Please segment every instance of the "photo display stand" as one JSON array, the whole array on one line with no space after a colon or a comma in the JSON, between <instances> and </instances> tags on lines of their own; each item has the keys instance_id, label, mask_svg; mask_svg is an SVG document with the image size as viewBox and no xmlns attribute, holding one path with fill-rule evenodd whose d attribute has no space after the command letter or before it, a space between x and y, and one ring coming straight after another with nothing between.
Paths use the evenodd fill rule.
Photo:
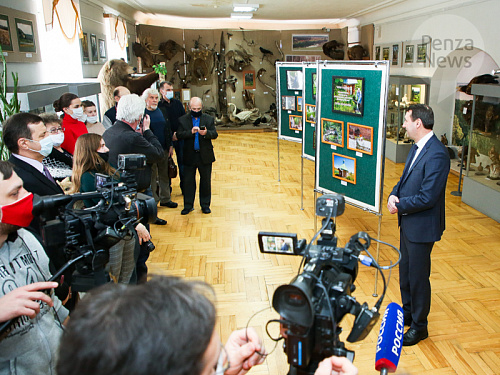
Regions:
<instances>
[{"instance_id":1,"label":"photo display stand","mask_svg":"<svg viewBox=\"0 0 500 375\"><path fill-rule=\"evenodd\" d=\"M389 61L358 61L346 62L324 61L318 63L318 84L316 138L316 164L315 191L322 194L337 193L344 195L346 203L378 216L378 239L380 239L385 158L385 146L387 101L389 80ZM379 244L377 244L377 261L379 256ZM376 295L377 283L376 277L374 295Z\"/></svg>"},{"instance_id":2,"label":"photo display stand","mask_svg":"<svg viewBox=\"0 0 500 375\"><path fill-rule=\"evenodd\" d=\"M280 155L279 142L282 140L297 142L302 142L303 121L302 113L297 110L297 98L302 97L303 85L303 63L276 62L276 77L277 83L276 98L278 117L278 135L277 139L278 155L278 181L280 181Z\"/></svg>"}]
</instances>

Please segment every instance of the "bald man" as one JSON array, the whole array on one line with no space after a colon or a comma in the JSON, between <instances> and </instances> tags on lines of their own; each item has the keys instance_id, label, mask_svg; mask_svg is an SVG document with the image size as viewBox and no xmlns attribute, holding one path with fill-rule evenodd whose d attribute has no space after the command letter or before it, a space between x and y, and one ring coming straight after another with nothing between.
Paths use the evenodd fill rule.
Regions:
<instances>
[{"instance_id":1,"label":"bald man","mask_svg":"<svg viewBox=\"0 0 500 375\"><path fill-rule=\"evenodd\" d=\"M103 117L103 119L102 123L105 129L109 128L115 123L116 119L117 105L121 97L131 94L131 93L128 88L127 88L123 86L117 86L114 91L113 93L115 101L115 105L111 108L106 111Z\"/></svg>"},{"instance_id":2,"label":"bald man","mask_svg":"<svg viewBox=\"0 0 500 375\"><path fill-rule=\"evenodd\" d=\"M202 113L202 100L198 97L193 97L190 101L190 112L179 118L179 127L177 131L177 138L184 141L183 155L184 157L184 181L183 185L184 197L184 209L180 212L183 216L194 210L194 202L196 190L196 170L198 170L200 177L200 185L199 194L202 213L207 214L211 213L210 207L211 199L211 178L212 164L215 160L215 157L211 140L218 137L213 117L206 114Z\"/></svg>"}]
</instances>

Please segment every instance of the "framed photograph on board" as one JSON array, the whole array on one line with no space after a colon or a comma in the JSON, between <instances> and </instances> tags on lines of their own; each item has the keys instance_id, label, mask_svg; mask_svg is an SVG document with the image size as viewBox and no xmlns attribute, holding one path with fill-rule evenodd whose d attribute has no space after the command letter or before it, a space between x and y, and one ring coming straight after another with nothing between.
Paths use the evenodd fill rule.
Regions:
<instances>
[{"instance_id":1,"label":"framed photograph on board","mask_svg":"<svg viewBox=\"0 0 500 375\"><path fill-rule=\"evenodd\" d=\"M99 50L99 58L102 59L106 60L107 59L106 46L106 42L104 39L100 39L98 40Z\"/></svg>"},{"instance_id":2,"label":"framed photograph on board","mask_svg":"<svg viewBox=\"0 0 500 375\"><path fill-rule=\"evenodd\" d=\"M303 105L303 101L302 96L298 96L297 99L297 110L298 112L302 112Z\"/></svg>"},{"instance_id":3,"label":"framed photograph on board","mask_svg":"<svg viewBox=\"0 0 500 375\"><path fill-rule=\"evenodd\" d=\"M393 55L392 56L392 65L399 65L399 44L398 46L397 44L392 46Z\"/></svg>"},{"instance_id":4,"label":"framed photograph on board","mask_svg":"<svg viewBox=\"0 0 500 375\"><path fill-rule=\"evenodd\" d=\"M90 60L89 44L88 39L88 35L87 33L83 33L83 37L80 39L82 56L82 61L85 62L89 62Z\"/></svg>"},{"instance_id":5,"label":"framed photograph on board","mask_svg":"<svg viewBox=\"0 0 500 375\"><path fill-rule=\"evenodd\" d=\"M333 177L356 185L356 159L335 153L332 153Z\"/></svg>"},{"instance_id":6,"label":"framed photograph on board","mask_svg":"<svg viewBox=\"0 0 500 375\"><path fill-rule=\"evenodd\" d=\"M255 78L255 71L253 70L249 70L247 71L243 71L244 81L243 89L255 89L256 85Z\"/></svg>"},{"instance_id":7,"label":"framed photograph on board","mask_svg":"<svg viewBox=\"0 0 500 375\"><path fill-rule=\"evenodd\" d=\"M91 34L90 36L90 40L91 50L92 61L98 61L98 51L97 38L95 34Z\"/></svg>"},{"instance_id":8,"label":"framed photograph on board","mask_svg":"<svg viewBox=\"0 0 500 375\"><path fill-rule=\"evenodd\" d=\"M389 47L384 47L382 51L382 60L389 60Z\"/></svg>"},{"instance_id":9,"label":"framed photograph on board","mask_svg":"<svg viewBox=\"0 0 500 375\"><path fill-rule=\"evenodd\" d=\"M296 109L295 96L282 96L281 98L282 106L282 110L288 110L295 111Z\"/></svg>"},{"instance_id":10,"label":"framed photograph on board","mask_svg":"<svg viewBox=\"0 0 500 375\"><path fill-rule=\"evenodd\" d=\"M338 147L344 147L344 139L343 135L344 123L343 121L334 120L322 118L321 121L321 142L337 146Z\"/></svg>"},{"instance_id":11,"label":"framed photograph on board","mask_svg":"<svg viewBox=\"0 0 500 375\"><path fill-rule=\"evenodd\" d=\"M357 116L363 116L364 96L364 78L344 77L334 77L332 78L333 82L332 89L333 106L332 110L333 112L349 114Z\"/></svg>"},{"instance_id":12,"label":"framed photograph on board","mask_svg":"<svg viewBox=\"0 0 500 375\"><path fill-rule=\"evenodd\" d=\"M0 44L3 51L13 51L13 46L11 34L10 29L9 19L7 15L0 14Z\"/></svg>"},{"instance_id":13,"label":"framed photograph on board","mask_svg":"<svg viewBox=\"0 0 500 375\"><path fill-rule=\"evenodd\" d=\"M292 37L292 50L297 51L322 51L323 44L329 41L329 34L317 34L319 35L311 34L293 34Z\"/></svg>"},{"instance_id":14,"label":"framed photograph on board","mask_svg":"<svg viewBox=\"0 0 500 375\"><path fill-rule=\"evenodd\" d=\"M305 104L306 116L306 122L315 123L316 121L316 105L313 105Z\"/></svg>"},{"instance_id":15,"label":"framed photograph on board","mask_svg":"<svg viewBox=\"0 0 500 375\"><path fill-rule=\"evenodd\" d=\"M289 126L291 130L295 130L302 131L302 116L298 115L290 115L289 118Z\"/></svg>"},{"instance_id":16,"label":"framed photograph on board","mask_svg":"<svg viewBox=\"0 0 500 375\"><path fill-rule=\"evenodd\" d=\"M352 123L347 123L348 133L348 137L347 148L355 151L371 155L373 155L373 128L368 126L360 125Z\"/></svg>"},{"instance_id":17,"label":"framed photograph on board","mask_svg":"<svg viewBox=\"0 0 500 375\"><path fill-rule=\"evenodd\" d=\"M287 80L287 89L290 90L302 90L303 75L301 70L288 70L287 72L286 70Z\"/></svg>"},{"instance_id":18,"label":"framed photograph on board","mask_svg":"<svg viewBox=\"0 0 500 375\"><path fill-rule=\"evenodd\" d=\"M405 58L404 63L408 64L409 63L413 63L414 61L414 45L406 45L405 50Z\"/></svg>"},{"instance_id":19,"label":"framed photograph on board","mask_svg":"<svg viewBox=\"0 0 500 375\"><path fill-rule=\"evenodd\" d=\"M33 21L15 18L15 23L18 41L19 52L31 52L36 53L35 37L33 25Z\"/></svg>"}]
</instances>

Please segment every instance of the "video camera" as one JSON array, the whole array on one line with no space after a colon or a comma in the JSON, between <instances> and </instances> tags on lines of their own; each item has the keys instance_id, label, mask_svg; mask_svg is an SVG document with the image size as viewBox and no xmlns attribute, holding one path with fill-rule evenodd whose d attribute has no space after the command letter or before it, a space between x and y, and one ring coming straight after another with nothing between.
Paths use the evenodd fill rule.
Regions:
<instances>
[{"instance_id":1,"label":"video camera","mask_svg":"<svg viewBox=\"0 0 500 375\"><path fill-rule=\"evenodd\" d=\"M279 286L274 293L272 302L273 308L281 315L282 335L285 339L284 348L290 367L289 375L314 374L320 361L333 355L346 357L353 361L355 352L346 349L344 343L339 338L341 331L340 322L347 313L354 315L356 320L346 341L355 342L365 338L378 320L383 294L374 308L370 309L365 301L362 305L351 295L355 289L354 283L358 273L358 260L364 257L359 254L370 247L370 238L366 232L360 232L353 236L343 249L338 247L335 235L335 224L331 218L341 215L346 207L343 195L329 194L317 198L316 215L325 217L323 226L307 246L306 240L297 241L297 234L266 232L260 232L258 236L260 252L267 253L303 256L304 268L289 284ZM315 245L311 245L318 236L322 235Z\"/></svg>"},{"instance_id":2,"label":"video camera","mask_svg":"<svg viewBox=\"0 0 500 375\"><path fill-rule=\"evenodd\" d=\"M44 246L48 254L61 254L61 250L66 260L74 263L76 268L71 277L72 291L87 291L108 281L104 269L109 259L109 249L121 240L133 238L135 231L133 225L140 222L145 223L153 223L157 215L157 208L154 198L137 192L133 171L144 167L146 163L146 156L139 154L122 155L118 155L118 168L117 172L121 172L121 182L117 183L112 177L96 174L96 191L69 195L62 194L42 197L35 196L33 203L33 215L41 218L42 237ZM83 202L92 202L93 206L86 208L77 208Z\"/></svg>"}]
</instances>

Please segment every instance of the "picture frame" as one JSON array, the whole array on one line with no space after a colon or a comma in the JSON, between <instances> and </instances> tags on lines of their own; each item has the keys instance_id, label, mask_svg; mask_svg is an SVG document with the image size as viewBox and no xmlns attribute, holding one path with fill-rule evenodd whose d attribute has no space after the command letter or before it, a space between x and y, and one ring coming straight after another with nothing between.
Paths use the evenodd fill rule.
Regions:
<instances>
[{"instance_id":1,"label":"picture frame","mask_svg":"<svg viewBox=\"0 0 500 375\"><path fill-rule=\"evenodd\" d=\"M306 122L312 123L316 123L316 105L305 104L306 118Z\"/></svg>"},{"instance_id":2,"label":"picture frame","mask_svg":"<svg viewBox=\"0 0 500 375\"><path fill-rule=\"evenodd\" d=\"M84 32L82 38L80 39L82 58L82 62L90 62L90 54L89 47L88 34Z\"/></svg>"},{"instance_id":3,"label":"picture frame","mask_svg":"<svg viewBox=\"0 0 500 375\"><path fill-rule=\"evenodd\" d=\"M36 53L36 44L35 39L36 41L35 33L32 21L19 18L15 18L15 24L17 36L18 43L18 47L20 52L29 52Z\"/></svg>"},{"instance_id":4,"label":"picture frame","mask_svg":"<svg viewBox=\"0 0 500 375\"><path fill-rule=\"evenodd\" d=\"M409 64L414 62L414 50L415 46L413 45L406 45L405 50L405 58L404 62L405 64Z\"/></svg>"},{"instance_id":5,"label":"picture frame","mask_svg":"<svg viewBox=\"0 0 500 375\"><path fill-rule=\"evenodd\" d=\"M317 86L317 74L318 73L314 72L312 74L312 97L316 102Z\"/></svg>"},{"instance_id":6,"label":"picture frame","mask_svg":"<svg viewBox=\"0 0 500 375\"><path fill-rule=\"evenodd\" d=\"M98 53L97 36L95 34L91 34L90 36L90 40L91 52L92 61L97 61L99 60Z\"/></svg>"},{"instance_id":7,"label":"picture frame","mask_svg":"<svg viewBox=\"0 0 500 375\"><path fill-rule=\"evenodd\" d=\"M376 46L375 49L375 56L374 60L380 60L380 55L381 49L380 51L380 46Z\"/></svg>"},{"instance_id":8,"label":"picture frame","mask_svg":"<svg viewBox=\"0 0 500 375\"><path fill-rule=\"evenodd\" d=\"M399 46L400 45L396 44L392 46L392 65L399 65Z\"/></svg>"},{"instance_id":9,"label":"picture frame","mask_svg":"<svg viewBox=\"0 0 500 375\"><path fill-rule=\"evenodd\" d=\"M373 127L366 126L353 123L347 123L347 135L348 133L347 142L347 148L355 151L370 155L373 155Z\"/></svg>"},{"instance_id":10,"label":"picture frame","mask_svg":"<svg viewBox=\"0 0 500 375\"><path fill-rule=\"evenodd\" d=\"M187 103L188 102L191 100L191 89L189 88L183 88L185 89L181 89L181 93L182 101Z\"/></svg>"},{"instance_id":11,"label":"picture frame","mask_svg":"<svg viewBox=\"0 0 500 375\"><path fill-rule=\"evenodd\" d=\"M295 96L282 96L281 99L282 106L282 110L286 110L295 111L296 109L296 101Z\"/></svg>"},{"instance_id":12,"label":"picture frame","mask_svg":"<svg viewBox=\"0 0 500 375\"><path fill-rule=\"evenodd\" d=\"M423 63L425 64L427 60L427 44L425 43L421 44L417 44L417 57L416 62L419 63Z\"/></svg>"},{"instance_id":13,"label":"picture frame","mask_svg":"<svg viewBox=\"0 0 500 375\"><path fill-rule=\"evenodd\" d=\"M256 85L255 74L255 70L246 70L248 71L243 71L244 82L243 85L243 89L255 89Z\"/></svg>"},{"instance_id":14,"label":"picture frame","mask_svg":"<svg viewBox=\"0 0 500 375\"><path fill-rule=\"evenodd\" d=\"M321 120L321 142L324 143L334 145L338 147L344 147L344 122L342 121L323 118Z\"/></svg>"},{"instance_id":15,"label":"picture frame","mask_svg":"<svg viewBox=\"0 0 500 375\"><path fill-rule=\"evenodd\" d=\"M289 118L289 128L292 130L301 131L303 130L302 117L303 116L297 115L290 115Z\"/></svg>"},{"instance_id":16,"label":"picture frame","mask_svg":"<svg viewBox=\"0 0 500 375\"><path fill-rule=\"evenodd\" d=\"M364 78L337 76L332 76L332 111L336 113L342 113L362 117L364 112Z\"/></svg>"},{"instance_id":17,"label":"picture frame","mask_svg":"<svg viewBox=\"0 0 500 375\"><path fill-rule=\"evenodd\" d=\"M181 89L175 89L173 90L174 94L174 99L176 99L180 101L182 101L181 98Z\"/></svg>"},{"instance_id":18,"label":"picture frame","mask_svg":"<svg viewBox=\"0 0 500 375\"><path fill-rule=\"evenodd\" d=\"M11 35L9 18L7 15L1 14L0 15L0 44L3 51L13 51L13 46L12 35Z\"/></svg>"},{"instance_id":19,"label":"picture frame","mask_svg":"<svg viewBox=\"0 0 500 375\"><path fill-rule=\"evenodd\" d=\"M287 89L291 91L298 90L302 90L303 80L302 70L288 70L286 71L287 83Z\"/></svg>"},{"instance_id":20,"label":"picture frame","mask_svg":"<svg viewBox=\"0 0 500 375\"><path fill-rule=\"evenodd\" d=\"M384 47L382 50L382 60L389 60L389 47Z\"/></svg>"},{"instance_id":21,"label":"picture frame","mask_svg":"<svg viewBox=\"0 0 500 375\"><path fill-rule=\"evenodd\" d=\"M106 40L102 39L98 39L99 53L99 58L105 60L107 59L106 42Z\"/></svg>"},{"instance_id":22,"label":"picture frame","mask_svg":"<svg viewBox=\"0 0 500 375\"><path fill-rule=\"evenodd\" d=\"M332 153L332 164L333 168L332 174L334 178L348 182L352 184L356 184L357 177L356 168L356 159L351 157L335 153Z\"/></svg>"},{"instance_id":23,"label":"picture frame","mask_svg":"<svg viewBox=\"0 0 500 375\"><path fill-rule=\"evenodd\" d=\"M322 51L322 47L324 43L328 42L330 38L329 34L292 34L292 51Z\"/></svg>"},{"instance_id":24,"label":"picture frame","mask_svg":"<svg viewBox=\"0 0 500 375\"><path fill-rule=\"evenodd\" d=\"M303 104L303 100L302 96L298 96L297 99L297 109L295 109L299 112L302 112Z\"/></svg>"},{"instance_id":25,"label":"picture frame","mask_svg":"<svg viewBox=\"0 0 500 375\"><path fill-rule=\"evenodd\" d=\"M285 62L316 62L317 60L321 60L321 55L285 55Z\"/></svg>"}]
</instances>

